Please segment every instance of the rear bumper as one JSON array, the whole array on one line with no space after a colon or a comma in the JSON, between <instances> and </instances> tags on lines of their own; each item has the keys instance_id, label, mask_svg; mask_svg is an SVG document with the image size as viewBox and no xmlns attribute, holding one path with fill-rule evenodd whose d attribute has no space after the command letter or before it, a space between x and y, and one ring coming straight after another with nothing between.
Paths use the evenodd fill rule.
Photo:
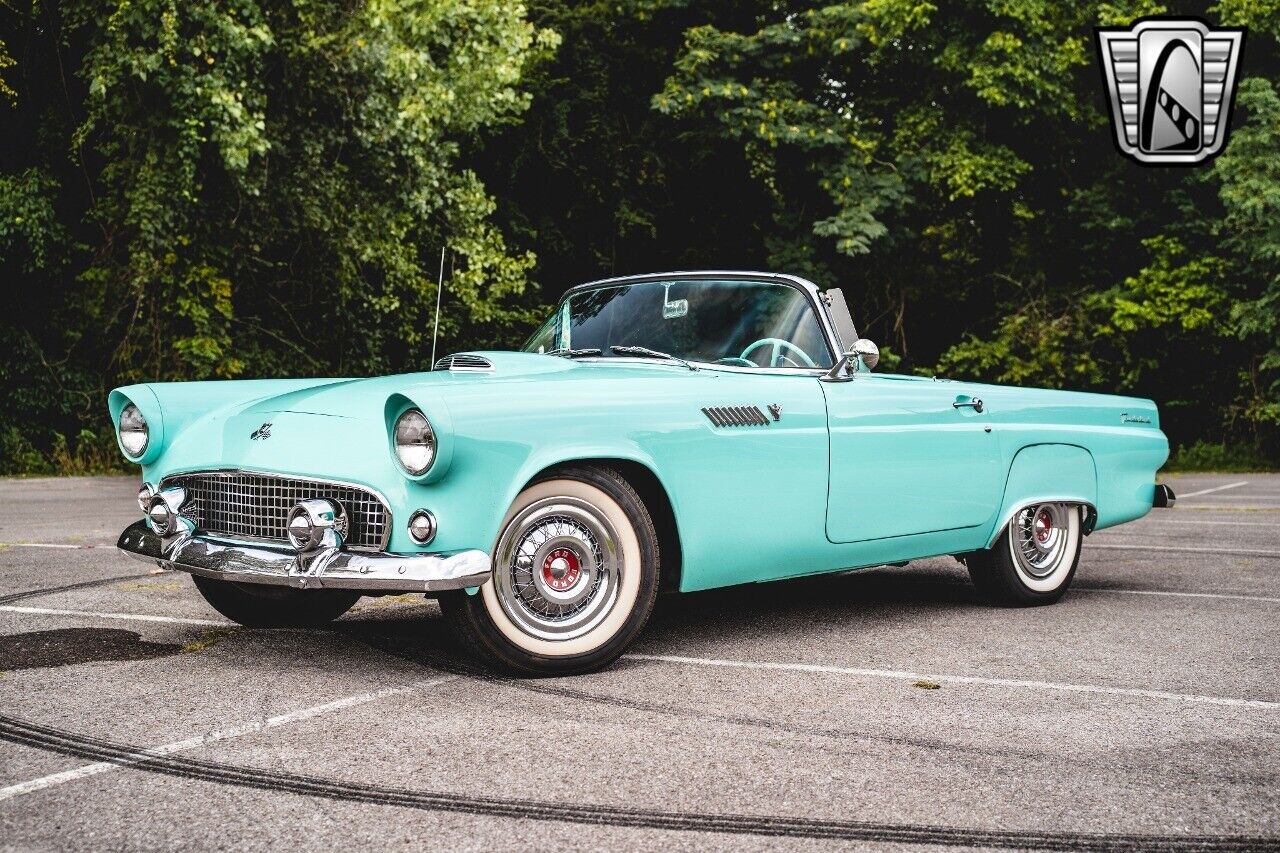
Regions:
<instances>
[{"instance_id":1,"label":"rear bumper","mask_svg":"<svg viewBox=\"0 0 1280 853\"><path fill-rule=\"evenodd\" d=\"M1153 508L1173 508L1176 502L1176 496L1170 486L1163 484L1156 484L1153 502Z\"/></svg>"},{"instance_id":2,"label":"rear bumper","mask_svg":"<svg viewBox=\"0 0 1280 853\"><path fill-rule=\"evenodd\" d=\"M123 530L117 544L120 551L141 560L198 575L237 582L285 586L302 589L342 589L375 592L432 592L481 586L489 580L491 567L490 555L476 549L452 554L428 554L406 555L354 552L342 549L328 549L301 555L286 545L232 543L184 533L163 538L152 531L144 519Z\"/></svg>"}]
</instances>

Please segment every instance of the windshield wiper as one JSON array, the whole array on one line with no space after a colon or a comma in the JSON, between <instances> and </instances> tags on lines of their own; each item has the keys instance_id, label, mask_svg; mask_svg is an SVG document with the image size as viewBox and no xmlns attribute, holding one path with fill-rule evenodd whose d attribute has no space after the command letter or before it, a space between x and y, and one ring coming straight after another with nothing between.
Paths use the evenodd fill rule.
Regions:
<instances>
[{"instance_id":1,"label":"windshield wiper","mask_svg":"<svg viewBox=\"0 0 1280 853\"><path fill-rule=\"evenodd\" d=\"M681 364L692 371L696 371L698 368L685 359L663 352L640 346L623 346L615 345L610 347L611 352L621 355L635 355L670 360Z\"/></svg>"},{"instance_id":2,"label":"windshield wiper","mask_svg":"<svg viewBox=\"0 0 1280 853\"><path fill-rule=\"evenodd\" d=\"M556 356L573 359L577 357L596 356L602 355L602 350L598 348L582 348L578 349L568 348L559 348L544 352L543 355Z\"/></svg>"}]
</instances>

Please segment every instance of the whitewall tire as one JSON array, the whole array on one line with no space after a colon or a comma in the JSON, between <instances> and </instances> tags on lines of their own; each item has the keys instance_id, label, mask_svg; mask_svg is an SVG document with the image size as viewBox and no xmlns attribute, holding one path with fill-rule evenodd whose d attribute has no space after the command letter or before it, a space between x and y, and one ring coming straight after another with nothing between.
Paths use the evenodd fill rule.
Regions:
<instances>
[{"instance_id":1,"label":"whitewall tire","mask_svg":"<svg viewBox=\"0 0 1280 853\"><path fill-rule=\"evenodd\" d=\"M1001 604L1023 606L1053 603L1061 597L1069 586L1078 565L1083 537L1083 506L1058 502L1044 502L1024 506L1018 510L990 549L965 555L964 559L975 585L988 597Z\"/></svg>"},{"instance_id":2,"label":"whitewall tire","mask_svg":"<svg viewBox=\"0 0 1280 853\"><path fill-rule=\"evenodd\" d=\"M587 466L562 469L530 485L517 497L505 517L493 552L493 577L475 595L456 593L441 597L441 607L473 651L502 668L525 674L566 674L595 670L615 660L641 631L652 609L658 588L659 558L657 537L647 508L631 486L611 468Z\"/></svg>"}]
</instances>

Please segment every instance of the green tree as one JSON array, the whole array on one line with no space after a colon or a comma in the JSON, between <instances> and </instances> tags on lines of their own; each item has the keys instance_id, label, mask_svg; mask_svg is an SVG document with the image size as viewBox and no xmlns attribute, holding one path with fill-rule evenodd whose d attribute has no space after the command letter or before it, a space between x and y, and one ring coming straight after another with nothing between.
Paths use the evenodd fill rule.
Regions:
<instances>
[{"instance_id":1,"label":"green tree","mask_svg":"<svg viewBox=\"0 0 1280 853\"><path fill-rule=\"evenodd\" d=\"M536 296L527 279L534 255L510 249L492 217L496 204L462 158L484 130L517 119L530 100L519 84L529 64L556 47L556 34L530 25L521 6L493 0L373 0L344 4L284 0L80 2L7 7L1 13L17 34L4 39L25 62L13 73L18 134L6 141L0 193L0 273L26 282L5 321L6 382L32 388L43 361L62 382L79 373L81 419L101 408L103 386L120 381L288 374L367 373L427 365L441 251L446 248L448 298L441 331L447 345L468 336L468 345L505 340L535 319Z\"/></svg>"}]
</instances>

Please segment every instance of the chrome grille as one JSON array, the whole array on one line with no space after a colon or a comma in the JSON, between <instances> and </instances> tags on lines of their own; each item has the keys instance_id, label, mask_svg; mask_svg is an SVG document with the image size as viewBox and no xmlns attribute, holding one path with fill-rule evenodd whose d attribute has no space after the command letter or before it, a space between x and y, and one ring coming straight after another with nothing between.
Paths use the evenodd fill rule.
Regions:
<instances>
[{"instance_id":1,"label":"chrome grille","mask_svg":"<svg viewBox=\"0 0 1280 853\"><path fill-rule=\"evenodd\" d=\"M390 512L375 494L358 487L270 475L234 472L209 472L179 475L164 482L184 486L188 493L188 503L183 513L192 517L199 531L217 536L287 542L286 525L288 514L300 500L324 497L339 502L347 513L349 522L346 544L353 548L380 550L384 548L389 534Z\"/></svg>"}]
</instances>

